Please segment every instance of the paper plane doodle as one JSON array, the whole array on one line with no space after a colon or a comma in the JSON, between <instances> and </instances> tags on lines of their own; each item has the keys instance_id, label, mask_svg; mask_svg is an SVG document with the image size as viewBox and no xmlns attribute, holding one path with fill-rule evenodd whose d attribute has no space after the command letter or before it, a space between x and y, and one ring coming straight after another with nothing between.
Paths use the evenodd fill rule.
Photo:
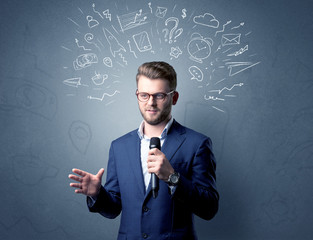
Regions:
<instances>
[{"instance_id":1,"label":"paper plane doodle","mask_svg":"<svg viewBox=\"0 0 313 240\"><path fill-rule=\"evenodd\" d=\"M77 78L72 78L64 80L63 82L66 86L67 85L71 87L74 87L79 88L77 87L81 85L81 78L79 77L75 77Z\"/></svg>"},{"instance_id":2,"label":"paper plane doodle","mask_svg":"<svg viewBox=\"0 0 313 240\"><path fill-rule=\"evenodd\" d=\"M252 67L260 63L260 62L255 63L247 62L227 62L226 65L228 65L229 72L229 76L233 76Z\"/></svg>"}]
</instances>

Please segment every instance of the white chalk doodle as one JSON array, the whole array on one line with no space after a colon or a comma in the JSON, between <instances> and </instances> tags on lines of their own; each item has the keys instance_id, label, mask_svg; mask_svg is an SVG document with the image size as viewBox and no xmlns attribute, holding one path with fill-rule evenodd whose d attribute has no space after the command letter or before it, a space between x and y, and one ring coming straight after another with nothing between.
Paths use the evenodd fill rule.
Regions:
<instances>
[{"instance_id":1,"label":"white chalk doodle","mask_svg":"<svg viewBox=\"0 0 313 240\"><path fill-rule=\"evenodd\" d=\"M215 101L225 101L225 99L212 96L208 96L208 98L205 94L204 97L204 99L208 101L210 100Z\"/></svg>"},{"instance_id":2,"label":"white chalk doodle","mask_svg":"<svg viewBox=\"0 0 313 240\"><path fill-rule=\"evenodd\" d=\"M235 26L231 28L232 30L235 29L239 28L243 26L244 26L244 22L241 23L237 26Z\"/></svg>"},{"instance_id":3,"label":"white chalk doodle","mask_svg":"<svg viewBox=\"0 0 313 240\"><path fill-rule=\"evenodd\" d=\"M91 33L86 33L84 37L84 38L87 43L92 44L101 52L101 50L99 46L95 43L94 39L94 35Z\"/></svg>"},{"instance_id":4,"label":"white chalk doodle","mask_svg":"<svg viewBox=\"0 0 313 240\"><path fill-rule=\"evenodd\" d=\"M104 93L103 93L102 97L98 98L100 97L95 97L89 96L86 98L93 100L103 101L105 97L105 96L110 97L112 97L117 94L121 92L117 90L112 94Z\"/></svg>"},{"instance_id":5,"label":"white chalk doodle","mask_svg":"<svg viewBox=\"0 0 313 240\"><path fill-rule=\"evenodd\" d=\"M140 11L125 14L120 16L117 16L118 21L121 28L122 33L123 32L130 29L143 25L147 23L147 14L143 14L142 9L138 10Z\"/></svg>"},{"instance_id":6,"label":"white chalk doodle","mask_svg":"<svg viewBox=\"0 0 313 240\"><path fill-rule=\"evenodd\" d=\"M209 13L205 13L204 15L195 16L193 19L194 23L204 26L214 28L218 28L219 26L219 22L213 15Z\"/></svg>"},{"instance_id":7,"label":"white chalk doodle","mask_svg":"<svg viewBox=\"0 0 313 240\"><path fill-rule=\"evenodd\" d=\"M153 10L151 6L151 2L148 3L148 4L150 11L150 13L153 13Z\"/></svg>"},{"instance_id":8,"label":"white chalk doodle","mask_svg":"<svg viewBox=\"0 0 313 240\"><path fill-rule=\"evenodd\" d=\"M91 16L89 14L86 18L88 25L89 28L93 28L99 25L99 22Z\"/></svg>"},{"instance_id":9,"label":"white chalk doodle","mask_svg":"<svg viewBox=\"0 0 313 240\"><path fill-rule=\"evenodd\" d=\"M247 29L243 20L234 25L232 20L224 20L223 25L213 12L203 9L203 12L197 13L196 10L181 6L177 3L165 4L160 6L149 0L142 5L142 9L131 9L127 4L121 8L119 1L113 3L115 7L113 12L109 7L101 9L97 2L92 1L87 10L78 9L81 19L67 17L76 36L84 36L85 42L79 37L74 38L72 45L65 44L61 47L69 54L74 54L75 50L86 54L74 56L73 66L76 71L80 70L83 76L72 76L62 82L72 88L90 87L91 91L97 91L96 95L89 91L87 99L96 100L110 104L116 100L113 96L120 92L116 88L113 94L107 92L102 94L103 89L112 89L107 79L123 77L129 66L131 61L151 54L157 54L173 61L183 60L187 66L186 73L191 74L190 79L194 81L195 88L205 90L206 94L201 100L209 104L225 102L235 95L227 95L223 94L241 85L232 84L229 88L229 79L261 63L257 60L257 53L251 52L250 44L241 45L252 32ZM224 112L220 107L210 105L216 110ZM69 65L63 65L63 70L69 71ZM98 57L102 59L103 64L98 64ZM107 72L103 73L103 65ZM83 85L82 80L87 80ZM78 96L77 91L73 95ZM121 13L122 8L126 11ZM185 62L183 58L188 58ZM83 70L91 66L91 68Z\"/></svg>"},{"instance_id":10,"label":"white chalk doodle","mask_svg":"<svg viewBox=\"0 0 313 240\"><path fill-rule=\"evenodd\" d=\"M204 77L202 70L196 66L192 66L188 68L189 72L192 76L191 80L195 80L199 82L202 82Z\"/></svg>"},{"instance_id":11,"label":"white chalk doodle","mask_svg":"<svg viewBox=\"0 0 313 240\"><path fill-rule=\"evenodd\" d=\"M237 34L223 34L221 40L221 42L222 46L235 45L239 45L240 43L241 34L239 33Z\"/></svg>"},{"instance_id":12,"label":"white chalk doodle","mask_svg":"<svg viewBox=\"0 0 313 240\"><path fill-rule=\"evenodd\" d=\"M103 62L105 66L112 68L113 67L113 63L111 58L109 57L105 57L104 59L103 57Z\"/></svg>"},{"instance_id":13,"label":"white chalk doodle","mask_svg":"<svg viewBox=\"0 0 313 240\"><path fill-rule=\"evenodd\" d=\"M144 32L141 32L132 36L133 39L135 43L137 48L140 52L144 52L152 49L152 46L149 37L148 33L146 31L142 31Z\"/></svg>"},{"instance_id":14,"label":"white chalk doodle","mask_svg":"<svg viewBox=\"0 0 313 240\"><path fill-rule=\"evenodd\" d=\"M84 51L91 51L91 49L88 49L83 46L84 45L79 45L79 40L75 38L75 41L78 48L83 48Z\"/></svg>"},{"instance_id":15,"label":"white chalk doodle","mask_svg":"<svg viewBox=\"0 0 313 240\"><path fill-rule=\"evenodd\" d=\"M226 65L228 65L229 72L229 76L233 76L250 68L251 68L260 63L260 62L253 63L249 62L227 62Z\"/></svg>"},{"instance_id":16,"label":"white chalk doodle","mask_svg":"<svg viewBox=\"0 0 313 240\"><path fill-rule=\"evenodd\" d=\"M133 51L131 47L130 40L127 41L129 48L129 50L132 54L133 52L134 57L137 58L138 58L135 52L136 51Z\"/></svg>"},{"instance_id":17,"label":"white chalk doodle","mask_svg":"<svg viewBox=\"0 0 313 240\"><path fill-rule=\"evenodd\" d=\"M187 16L186 12L188 11L184 8L183 10L182 8L182 14L181 16L184 20Z\"/></svg>"},{"instance_id":18,"label":"white chalk doodle","mask_svg":"<svg viewBox=\"0 0 313 240\"><path fill-rule=\"evenodd\" d=\"M71 21L73 23L80 28L81 26L76 22L72 19L68 17L67 19Z\"/></svg>"},{"instance_id":19,"label":"white chalk doodle","mask_svg":"<svg viewBox=\"0 0 313 240\"><path fill-rule=\"evenodd\" d=\"M211 90L208 92L218 92L216 93L220 94L224 91L230 91L234 88L236 87L240 87L244 85L243 83L238 83L240 84L235 84L231 87L230 88L226 87L223 88L219 90Z\"/></svg>"},{"instance_id":20,"label":"white chalk doodle","mask_svg":"<svg viewBox=\"0 0 313 240\"><path fill-rule=\"evenodd\" d=\"M174 47L171 47L171 49L170 56L171 56L177 59L183 52L181 50L178 46Z\"/></svg>"},{"instance_id":21,"label":"white chalk doodle","mask_svg":"<svg viewBox=\"0 0 313 240\"><path fill-rule=\"evenodd\" d=\"M77 57L76 60L73 61L73 66L75 70L80 70L84 68L88 67L95 63L98 63L98 58L96 54L92 53L86 53L88 54L83 54Z\"/></svg>"},{"instance_id":22,"label":"white chalk doodle","mask_svg":"<svg viewBox=\"0 0 313 240\"><path fill-rule=\"evenodd\" d=\"M94 85L98 86L103 85L106 79L108 79L108 75L106 74L104 74L102 75L96 72L95 71L95 75L90 79L93 81Z\"/></svg>"},{"instance_id":23,"label":"white chalk doodle","mask_svg":"<svg viewBox=\"0 0 313 240\"><path fill-rule=\"evenodd\" d=\"M95 10L95 3L93 3L92 6L94 12L97 13L103 20L103 17L100 12Z\"/></svg>"},{"instance_id":24,"label":"white chalk doodle","mask_svg":"<svg viewBox=\"0 0 313 240\"><path fill-rule=\"evenodd\" d=\"M169 22L174 22L174 24L173 28L170 29L172 30L166 29L168 30L164 29L163 28L162 32L164 31L168 32L168 42L171 43L173 42L173 34L174 36L174 42L176 42L176 38L180 36L182 34L183 30L184 29L180 28L178 30L179 20L179 19L175 17L169 17L165 22L165 26L168 26Z\"/></svg>"},{"instance_id":25,"label":"white chalk doodle","mask_svg":"<svg viewBox=\"0 0 313 240\"><path fill-rule=\"evenodd\" d=\"M223 27L222 30L216 31L215 34L215 38L217 34L225 31L226 24L227 26L229 24L233 21L230 20L228 21L224 24L223 23Z\"/></svg>"},{"instance_id":26,"label":"white chalk doodle","mask_svg":"<svg viewBox=\"0 0 313 240\"><path fill-rule=\"evenodd\" d=\"M63 81L64 84L68 86L77 88L79 88L77 87L82 85L81 82L81 77L76 77L74 78L70 78Z\"/></svg>"},{"instance_id":27,"label":"white chalk doodle","mask_svg":"<svg viewBox=\"0 0 313 240\"><path fill-rule=\"evenodd\" d=\"M197 62L202 63L204 59L208 58L210 56L211 52L211 47L213 44L213 40L210 38L204 38L201 34L197 33L193 33L195 34L192 34L191 39L187 46L188 53L190 54L190 59Z\"/></svg>"},{"instance_id":28,"label":"white chalk doodle","mask_svg":"<svg viewBox=\"0 0 313 240\"><path fill-rule=\"evenodd\" d=\"M246 45L246 46L242 48L237 51L227 55L228 56L237 56L242 54L247 51L248 51L248 45Z\"/></svg>"},{"instance_id":29,"label":"white chalk doodle","mask_svg":"<svg viewBox=\"0 0 313 240\"><path fill-rule=\"evenodd\" d=\"M110 46L110 51L113 57L115 57L115 54L121 51L127 52L126 51L126 49L121 45L117 39L108 29L104 28L103 27L103 32Z\"/></svg>"},{"instance_id":30,"label":"white chalk doodle","mask_svg":"<svg viewBox=\"0 0 313 240\"><path fill-rule=\"evenodd\" d=\"M107 10L103 11L103 14L106 19L109 19L110 23L112 19L112 14L111 16L110 11L109 9L105 9Z\"/></svg>"},{"instance_id":31,"label":"white chalk doodle","mask_svg":"<svg viewBox=\"0 0 313 240\"><path fill-rule=\"evenodd\" d=\"M155 16L159 18L164 18L166 15L168 9L165 7L160 7L158 6L155 13Z\"/></svg>"}]
</instances>

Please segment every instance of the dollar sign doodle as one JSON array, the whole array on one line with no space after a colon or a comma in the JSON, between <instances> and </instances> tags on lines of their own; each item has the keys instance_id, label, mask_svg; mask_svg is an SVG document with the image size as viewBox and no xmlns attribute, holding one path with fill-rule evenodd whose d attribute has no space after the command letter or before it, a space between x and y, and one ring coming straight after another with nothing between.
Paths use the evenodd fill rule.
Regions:
<instances>
[{"instance_id":1,"label":"dollar sign doodle","mask_svg":"<svg viewBox=\"0 0 313 240\"><path fill-rule=\"evenodd\" d=\"M187 16L186 14L187 10L184 8L183 10L182 8L182 13L184 14L181 15L183 19Z\"/></svg>"}]
</instances>

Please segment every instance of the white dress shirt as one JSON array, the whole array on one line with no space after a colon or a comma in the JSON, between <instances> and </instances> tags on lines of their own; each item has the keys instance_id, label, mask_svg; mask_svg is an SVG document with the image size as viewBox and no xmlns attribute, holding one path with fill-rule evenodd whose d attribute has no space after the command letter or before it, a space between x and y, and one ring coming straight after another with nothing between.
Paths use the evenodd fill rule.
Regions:
<instances>
[{"instance_id":1,"label":"white dress shirt","mask_svg":"<svg viewBox=\"0 0 313 240\"><path fill-rule=\"evenodd\" d=\"M141 146L140 150L141 154L141 163L144 181L144 183L147 191L150 181L151 177L151 173L150 175L147 168L147 159L149 150L150 139L143 133L144 127L144 121L142 121L139 127L138 131L138 135L141 141ZM172 116L170 120L167 124L162 132L160 136L156 136L160 138L161 146L161 148L163 144L167 135L168 131L170 128L173 122L173 118Z\"/></svg>"}]
</instances>

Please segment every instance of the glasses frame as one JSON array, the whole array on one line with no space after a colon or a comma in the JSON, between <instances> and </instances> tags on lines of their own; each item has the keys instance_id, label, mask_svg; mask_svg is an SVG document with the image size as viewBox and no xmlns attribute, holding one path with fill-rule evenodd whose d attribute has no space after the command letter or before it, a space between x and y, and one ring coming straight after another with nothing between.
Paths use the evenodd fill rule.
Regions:
<instances>
[{"instance_id":1,"label":"glasses frame","mask_svg":"<svg viewBox=\"0 0 313 240\"><path fill-rule=\"evenodd\" d=\"M177 91L173 90L167 93L161 92L156 93L152 94L150 94L146 92L139 92L137 88L136 93L136 94L138 101L143 102L148 102L150 100L151 96L157 101L162 102L166 99L167 96L168 98L168 94L169 95L176 92ZM139 95L140 93L144 93L150 96L149 97L146 101L143 101L139 99ZM157 99L156 96L157 95L160 94L164 95L164 98L160 99Z\"/></svg>"}]
</instances>

